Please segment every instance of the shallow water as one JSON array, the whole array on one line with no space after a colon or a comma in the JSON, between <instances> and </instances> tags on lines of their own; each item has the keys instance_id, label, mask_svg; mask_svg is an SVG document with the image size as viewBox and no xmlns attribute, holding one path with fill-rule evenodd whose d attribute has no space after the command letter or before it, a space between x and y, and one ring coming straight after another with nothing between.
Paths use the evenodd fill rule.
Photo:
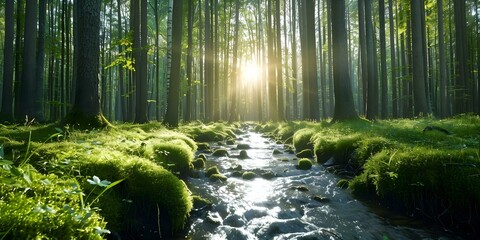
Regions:
<instances>
[{"instance_id":1,"label":"shallow water","mask_svg":"<svg viewBox=\"0 0 480 240\"><path fill-rule=\"evenodd\" d=\"M338 179L335 175L326 172L323 166L315 164L310 171L298 170L294 167L297 161L295 156L284 152L284 146L249 130L246 134L240 135L236 143L246 143L252 148L246 150L251 159L242 160L231 156L239 154L240 150L235 149L236 145L220 147L229 149L230 157L213 157L208 155L207 167L217 165L221 173L229 177L226 182L213 182L205 177L188 179L188 184L193 193L208 199L214 203L211 208L193 213L188 238L194 239L380 239L461 239L438 228L421 223L415 223L399 216L390 214L379 216L377 209L372 208L353 198L347 190L336 187ZM258 174L255 179L249 180L233 177L231 167L241 165L244 170L254 171ZM269 180L262 178L261 174L270 171L277 176ZM273 155L274 148L280 150L283 154ZM290 159L284 162L279 159Z\"/></svg>"}]
</instances>

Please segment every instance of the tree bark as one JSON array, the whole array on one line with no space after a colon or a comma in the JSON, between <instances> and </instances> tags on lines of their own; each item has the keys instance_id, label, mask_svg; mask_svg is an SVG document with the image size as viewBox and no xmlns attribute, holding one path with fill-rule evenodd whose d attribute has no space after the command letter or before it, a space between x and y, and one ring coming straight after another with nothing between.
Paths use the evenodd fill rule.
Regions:
<instances>
[{"instance_id":1,"label":"tree bark","mask_svg":"<svg viewBox=\"0 0 480 240\"><path fill-rule=\"evenodd\" d=\"M378 112L378 83L376 80L375 64L376 66L375 57L374 38L372 18L372 11L371 0L365 0L365 21L366 37L367 71L368 75L367 88L367 100L366 119L373 119L377 118Z\"/></svg>"},{"instance_id":2,"label":"tree bark","mask_svg":"<svg viewBox=\"0 0 480 240\"><path fill-rule=\"evenodd\" d=\"M413 72L413 77L414 105L414 110L415 116L420 116L429 114L430 112L427 100L425 93L425 81L424 68L427 66L424 66L424 52L422 40L423 36L422 35L421 15L424 11L424 8L422 11L422 4L417 0L411 0L412 39L412 48L413 60L412 64Z\"/></svg>"},{"instance_id":3,"label":"tree bark","mask_svg":"<svg viewBox=\"0 0 480 240\"><path fill-rule=\"evenodd\" d=\"M333 76L334 80L335 102L333 121L340 121L359 118L355 110L348 67L347 37L345 17L345 0L334 0L331 5L332 21L333 63Z\"/></svg>"},{"instance_id":4,"label":"tree bark","mask_svg":"<svg viewBox=\"0 0 480 240\"><path fill-rule=\"evenodd\" d=\"M392 114L393 118L397 118L398 116L398 100L397 77L397 71L395 47L395 29L393 13L393 4L392 0L389 0L389 7L388 5L389 12L389 16L390 38L390 53L391 61L390 59L391 67L391 86L392 92Z\"/></svg>"},{"instance_id":5,"label":"tree bark","mask_svg":"<svg viewBox=\"0 0 480 240\"><path fill-rule=\"evenodd\" d=\"M165 124L170 127L178 127L179 119L180 77L181 79L180 72L181 63L182 33L183 29L182 18L183 0L175 0L173 4L172 33L172 57L170 81L169 85L168 94L167 109L164 121L164 125Z\"/></svg>"},{"instance_id":6,"label":"tree bark","mask_svg":"<svg viewBox=\"0 0 480 240\"><path fill-rule=\"evenodd\" d=\"M78 66L77 77L77 81L75 93L75 101L72 108L65 118L65 124L72 124L77 125L81 128L95 128L104 127L109 125L108 121L102 115L100 106L99 85L99 51L100 41L99 35L100 25L100 12L101 0L82 0L74 2L78 5L78 13L76 25L77 25L78 39L76 49L78 49L78 56L76 64Z\"/></svg>"},{"instance_id":7,"label":"tree bark","mask_svg":"<svg viewBox=\"0 0 480 240\"><path fill-rule=\"evenodd\" d=\"M381 81L380 79L381 85L381 116L384 120L388 115L388 100L387 96L388 92L387 65L386 58L386 49L385 16L385 4L384 0L379 0L379 19L380 41L380 49L381 55L380 59L381 67Z\"/></svg>"},{"instance_id":8,"label":"tree bark","mask_svg":"<svg viewBox=\"0 0 480 240\"><path fill-rule=\"evenodd\" d=\"M1 104L0 120L7 122L12 122L14 118L13 117L13 85L14 63L14 0L6 0L5 5L5 33L4 50L3 83L2 106Z\"/></svg>"},{"instance_id":9,"label":"tree bark","mask_svg":"<svg viewBox=\"0 0 480 240\"><path fill-rule=\"evenodd\" d=\"M438 65L439 73L439 107L438 111L439 117L443 118L449 115L447 109L448 105L447 82L447 68L445 56L444 32L443 19L443 1L439 0L437 2L438 26L437 24L438 30L438 35L439 67Z\"/></svg>"}]
</instances>

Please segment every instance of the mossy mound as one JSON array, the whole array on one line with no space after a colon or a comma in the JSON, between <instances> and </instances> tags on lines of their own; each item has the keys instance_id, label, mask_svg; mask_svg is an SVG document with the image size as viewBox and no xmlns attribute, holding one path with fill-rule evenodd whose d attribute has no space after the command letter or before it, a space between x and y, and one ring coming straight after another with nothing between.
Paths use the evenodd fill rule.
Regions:
<instances>
[{"instance_id":1,"label":"mossy mound","mask_svg":"<svg viewBox=\"0 0 480 240\"><path fill-rule=\"evenodd\" d=\"M297 169L304 170L310 170L312 167L312 161L306 158L303 158L299 160L297 165L296 166Z\"/></svg>"},{"instance_id":2,"label":"mossy mound","mask_svg":"<svg viewBox=\"0 0 480 240\"><path fill-rule=\"evenodd\" d=\"M247 171L242 174L242 179L248 180L252 180L252 179L256 178L257 174L251 171Z\"/></svg>"},{"instance_id":3,"label":"mossy mound","mask_svg":"<svg viewBox=\"0 0 480 240\"><path fill-rule=\"evenodd\" d=\"M212 123L208 125L198 122L193 122L195 123L190 123L179 127L179 130L192 138L197 142L211 142L222 141L226 139L233 139L236 137L234 132L237 127L236 125L218 122L216 123Z\"/></svg>"},{"instance_id":4,"label":"mossy mound","mask_svg":"<svg viewBox=\"0 0 480 240\"><path fill-rule=\"evenodd\" d=\"M220 174L220 173L219 169L215 166L208 168L205 174L207 178L208 177L209 177L214 174Z\"/></svg>"},{"instance_id":5,"label":"mossy mound","mask_svg":"<svg viewBox=\"0 0 480 240\"><path fill-rule=\"evenodd\" d=\"M197 158L193 163L194 168L197 169L202 169L204 168L206 163L204 159L202 158Z\"/></svg>"},{"instance_id":6,"label":"mossy mound","mask_svg":"<svg viewBox=\"0 0 480 240\"><path fill-rule=\"evenodd\" d=\"M202 209L213 205L212 201L209 200L197 195L193 195L192 197L193 203L193 208L196 209Z\"/></svg>"},{"instance_id":7,"label":"mossy mound","mask_svg":"<svg viewBox=\"0 0 480 240\"><path fill-rule=\"evenodd\" d=\"M274 155L279 155L283 153L279 150L277 149L274 149L272 153Z\"/></svg>"},{"instance_id":8,"label":"mossy mound","mask_svg":"<svg viewBox=\"0 0 480 240\"><path fill-rule=\"evenodd\" d=\"M299 152L306 149L313 149L313 143L311 140L312 136L317 132L314 129L306 128L299 130L293 135L293 144L297 152Z\"/></svg>"},{"instance_id":9,"label":"mossy mound","mask_svg":"<svg viewBox=\"0 0 480 240\"><path fill-rule=\"evenodd\" d=\"M162 236L170 236L183 229L192 207L190 194L184 182L169 171L158 164L155 158L156 150L168 152L172 158L177 152L182 153L174 159L191 159L196 148L195 143L184 135L167 130L158 124L144 125L133 125L125 124L102 130L84 130L80 131L48 125L42 126L18 127L14 129L0 129L4 133L13 141L21 140L27 143L30 130L33 133L29 144L14 154L23 156L27 155L24 161L33 165L38 171L47 176L61 175L62 181L79 181L79 186L89 199L84 202L92 200L98 194L99 189L86 182L85 178L91 179L96 175L99 179L112 181L124 179L121 183L106 192L96 201L92 202L92 206L102 210L98 212L108 224L106 228L123 236L139 236L148 233L158 237L158 221L160 220ZM89 233L88 224L83 227L70 227L72 231L80 230ZM66 224L66 219L53 220L59 225ZM66 233L52 238L64 238L70 236ZM54 194L53 190L47 190L46 194ZM30 150L26 155L25 151L28 145ZM159 219L157 211L162 213ZM70 206L75 207L72 200ZM41 135L33 137L34 133ZM44 142L50 136L54 137ZM0 178L5 176L0 172ZM103 225L98 225L101 231ZM161 147L167 145L167 149ZM49 184L45 181L41 184ZM95 192L88 196L91 191ZM50 203L45 203L50 207Z\"/></svg>"},{"instance_id":10,"label":"mossy mound","mask_svg":"<svg viewBox=\"0 0 480 240\"><path fill-rule=\"evenodd\" d=\"M248 151L242 150L241 150L238 157L240 159L246 159L250 158L247 152Z\"/></svg>"},{"instance_id":11,"label":"mossy mound","mask_svg":"<svg viewBox=\"0 0 480 240\"><path fill-rule=\"evenodd\" d=\"M212 154L212 156L218 157L222 157L229 156L229 154L227 150L225 149L216 149Z\"/></svg>"},{"instance_id":12,"label":"mossy mound","mask_svg":"<svg viewBox=\"0 0 480 240\"><path fill-rule=\"evenodd\" d=\"M219 180L223 182L227 181L228 178L224 175L222 174L218 174L217 173L210 175L209 178L211 181L217 181Z\"/></svg>"},{"instance_id":13,"label":"mossy mound","mask_svg":"<svg viewBox=\"0 0 480 240\"><path fill-rule=\"evenodd\" d=\"M154 160L159 162L163 167L170 170L174 173L178 174L178 175L183 177L187 176L189 172L193 166L192 164L194 156L192 151L184 146L178 144L172 143L161 143L153 146L154 156Z\"/></svg>"}]
</instances>

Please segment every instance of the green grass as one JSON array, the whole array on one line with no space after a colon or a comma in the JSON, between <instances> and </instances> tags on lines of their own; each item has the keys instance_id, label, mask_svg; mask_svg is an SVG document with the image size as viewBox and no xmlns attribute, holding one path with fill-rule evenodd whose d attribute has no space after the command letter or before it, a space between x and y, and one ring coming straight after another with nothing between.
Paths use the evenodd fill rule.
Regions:
<instances>
[{"instance_id":1,"label":"green grass","mask_svg":"<svg viewBox=\"0 0 480 240\"><path fill-rule=\"evenodd\" d=\"M146 231L154 232L158 230L158 217L160 212L160 223L163 236L170 236L183 229L192 207L192 199L184 182L177 177L186 175L192 166L193 154L196 149L195 142L183 134L168 130L158 123L140 125L124 124L102 130L76 130L66 127L60 128L53 125L31 126L0 126L0 145L3 145L3 158L11 161L16 167L20 164L25 167L32 166L35 180L50 179L52 186L39 192L32 190L32 194L15 195L17 190L20 194L24 189L19 188L10 181L9 172L0 171L0 192L9 194L0 194L1 213L10 213L9 218L2 218L17 224L0 224L0 233L27 238L43 237L54 238L68 238L79 230L88 238L95 239L96 231L106 228L124 235L139 236ZM64 203L68 204L78 212L85 211L80 205L81 200L59 194L72 182L77 182L85 194L84 201L98 199L90 204L100 210L91 213L92 224L76 225L61 211ZM85 180L94 176L111 181L125 179L120 184L103 193ZM49 218L37 214L29 220L23 216L32 210L31 204L55 208L58 214ZM43 142L54 133L61 133L48 141ZM49 221L55 221L49 229L46 225ZM28 185L23 188L35 189ZM12 211L19 212L16 216ZM67 227L72 233L66 232Z\"/></svg>"}]
</instances>

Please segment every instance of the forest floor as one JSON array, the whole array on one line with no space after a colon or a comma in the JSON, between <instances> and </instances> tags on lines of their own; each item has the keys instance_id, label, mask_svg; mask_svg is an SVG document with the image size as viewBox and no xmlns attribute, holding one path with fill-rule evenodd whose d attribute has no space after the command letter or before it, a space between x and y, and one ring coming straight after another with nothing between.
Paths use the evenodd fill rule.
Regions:
<instances>
[{"instance_id":1,"label":"forest floor","mask_svg":"<svg viewBox=\"0 0 480 240\"><path fill-rule=\"evenodd\" d=\"M372 122L365 120L338 123L322 122L215 123L205 124L198 122L183 125L175 130L168 130L158 122L140 125L121 124L102 130L76 130L71 126L59 126L54 124L25 126L17 125L0 125L0 238L65 237L71 236L101 239L110 233L126 236L163 237L175 234L185 228L190 212L201 198L192 196L185 183L191 174L200 171L206 171L204 159L195 157L198 150L208 155L215 154L215 149L210 149L210 143L232 144L246 125L284 145L300 158L308 158L322 164L325 169L342 177L336 186L349 189L356 197L372 199L414 217L428 218L441 224L444 228L462 230L467 238L480 234L476 228L480 222L480 117L473 115L464 115L442 120L426 118L411 120L380 120ZM225 176L216 173L213 180L225 181Z\"/></svg>"}]
</instances>

